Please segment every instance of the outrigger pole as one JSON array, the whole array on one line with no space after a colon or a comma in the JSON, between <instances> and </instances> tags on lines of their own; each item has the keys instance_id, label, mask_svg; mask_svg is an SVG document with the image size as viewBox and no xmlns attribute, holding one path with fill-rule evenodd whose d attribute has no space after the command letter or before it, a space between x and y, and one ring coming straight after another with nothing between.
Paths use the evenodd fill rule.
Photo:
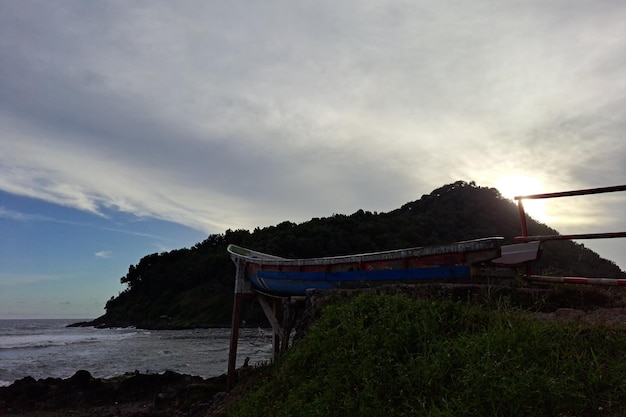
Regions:
<instances>
[{"instance_id":1,"label":"outrigger pole","mask_svg":"<svg viewBox=\"0 0 626 417\"><path fill-rule=\"evenodd\" d=\"M626 191L626 185L613 186L560 192L519 196L513 197L518 203L522 235L514 238L519 242L539 242L540 245L547 241L557 241L587 239L595 239L622 238L626 237L626 232L593 233L560 235L539 235L529 236L525 210L523 204L523 200L532 199L543 199L565 197L590 195L615 192ZM550 276L534 275L532 271L532 262L526 262L526 279L532 281L583 284L595 285L626 286L626 279L599 278L569 277L556 277Z\"/></svg>"}]
</instances>

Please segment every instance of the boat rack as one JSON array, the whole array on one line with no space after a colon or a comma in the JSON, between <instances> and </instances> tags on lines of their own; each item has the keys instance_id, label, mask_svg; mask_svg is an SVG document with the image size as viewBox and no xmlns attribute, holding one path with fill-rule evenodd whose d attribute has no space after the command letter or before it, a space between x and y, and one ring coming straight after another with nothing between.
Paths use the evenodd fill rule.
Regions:
<instances>
[{"instance_id":1,"label":"boat rack","mask_svg":"<svg viewBox=\"0 0 626 417\"><path fill-rule=\"evenodd\" d=\"M539 245L535 242L504 245L503 237L490 237L447 244L332 257L296 259L283 258L232 245L227 248L236 267L235 283L228 365L228 385L232 387L236 374L236 364L242 305L246 302L255 301L259 303L273 331L273 360L288 348L289 340L299 309L304 307L308 289L361 288L397 283L440 282L452 282L480 277L492 280L502 277L496 271L505 269L508 273L511 269L537 257ZM486 275L486 271L491 268L490 274Z\"/></svg>"},{"instance_id":2,"label":"boat rack","mask_svg":"<svg viewBox=\"0 0 626 417\"><path fill-rule=\"evenodd\" d=\"M227 376L227 384L229 389L234 385L236 374L236 364L239 333L241 322L241 311L244 301L253 302L257 300L272 328L273 336L272 344L273 348L272 360L276 359L280 353L285 352L288 348L290 335L296 320L297 313L304 305L306 297L298 296L278 296L261 292L254 289L246 276L245 269L245 261L241 259L235 259L236 266L235 289L231 327Z\"/></svg>"}]
</instances>

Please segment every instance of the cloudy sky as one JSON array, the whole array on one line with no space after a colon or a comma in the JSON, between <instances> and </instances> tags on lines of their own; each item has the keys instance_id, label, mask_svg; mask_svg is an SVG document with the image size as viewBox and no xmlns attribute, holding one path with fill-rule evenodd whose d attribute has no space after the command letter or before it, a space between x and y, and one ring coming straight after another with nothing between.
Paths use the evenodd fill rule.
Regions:
<instances>
[{"instance_id":1,"label":"cloudy sky","mask_svg":"<svg viewBox=\"0 0 626 417\"><path fill-rule=\"evenodd\" d=\"M501 189L506 196L626 184L626 4L623 0L329 1L142 1L0 0L0 317L96 317L107 300L122 289L118 279L145 254L194 245L211 233L308 219L359 210L388 211L448 183L463 180ZM626 192L593 199L578 198L536 208L536 216L563 233L626 231ZM623 239L584 243L626 270L626 248Z\"/></svg>"}]
</instances>

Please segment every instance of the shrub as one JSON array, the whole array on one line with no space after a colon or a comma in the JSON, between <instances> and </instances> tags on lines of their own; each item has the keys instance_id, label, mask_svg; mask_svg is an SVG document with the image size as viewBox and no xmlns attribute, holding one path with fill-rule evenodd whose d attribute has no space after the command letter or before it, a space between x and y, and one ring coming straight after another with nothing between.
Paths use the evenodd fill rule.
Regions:
<instances>
[{"instance_id":1,"label":"shrub","mask_svg":"<svg viewBox=\"0 0 626 417\"><path fill-rule=\"evenodd\" d=\"M328 306L305 338L300 341L269 370L270 376L228 413L233 416L342 416L351 415L376 416L622 416L626 410L626 365L620 359L626 348L626 337L621 330L606 328L585 328L574 323L557 323L535 320L514 309L501 308L493 310L451 301L413 300L400 296L378 295L360 295L346 302Z\"/></svg>"}]
</instances>

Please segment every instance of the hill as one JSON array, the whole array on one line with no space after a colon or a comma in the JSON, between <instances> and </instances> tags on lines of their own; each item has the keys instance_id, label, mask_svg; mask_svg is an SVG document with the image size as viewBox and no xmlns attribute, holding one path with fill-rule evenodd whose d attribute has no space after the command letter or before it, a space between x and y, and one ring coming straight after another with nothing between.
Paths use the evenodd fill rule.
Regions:
<instances>
[{"instance_id":1,"label":"hill","mask_svg":"<svg viewBox=\"0 0 626 417\"><path fill-rule=\"evenodd\" d=\"M503 236L507 242L513 242L513 237L520 234L519 216L516 204L502 197L496 189L477 186L477 184L460 181L442 187L387 214L359 210L351 215L337 214L324 218L315 218L300 224L286 221L277 225L253 230L228 230L222 234L214 234L192 247L148 255L141 259L138 264L130 266L128 272L120 281L128 287L121 293L107 302L105 314L91 324L113 326L133 325L146 328L168 328L229 326L232 307L233 282L235 270L226 250L227 245L232 243L264 252L286 257L317 257L440 244L491 236ZM535 265L535 272L547 275L575 275L591 277L625 278L626 274L614 263L604 259L582 245L571 242L553 242L547 244L541 261ZM528 223L529 233L534 235L557 234L556 230L530 219ZM254 323L261 316L257 310L244 311L244 319Z\"/></svg>"}]
</instances>

